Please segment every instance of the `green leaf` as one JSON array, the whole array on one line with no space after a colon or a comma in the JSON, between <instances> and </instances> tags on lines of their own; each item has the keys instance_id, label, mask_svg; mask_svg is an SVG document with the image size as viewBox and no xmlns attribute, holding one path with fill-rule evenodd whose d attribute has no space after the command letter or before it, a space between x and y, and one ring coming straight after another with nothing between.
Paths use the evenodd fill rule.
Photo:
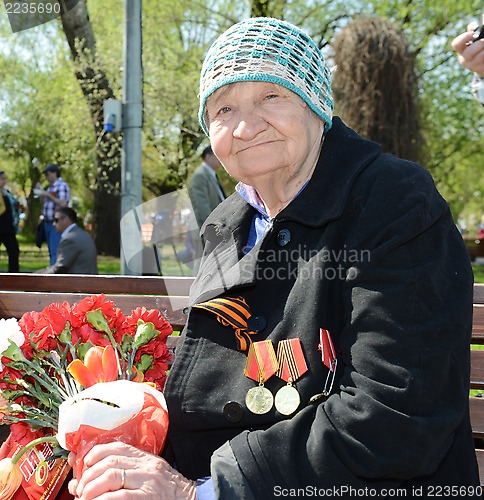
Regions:
<instances>
[{"instance_id":1,"label":"green leaf","mask_svg":"<svg viewBox=\"0 0 484 500\"><path fill-rule=\"evenodd\" d=\"M83 360L87 352L90 348L94 346L94 344L90 341L87 342L82 344L79 344L77 347L77 355L79 359Z\"/></svg>"},{"instance_id":2,"label":"green leaf","mask_svg":"<svg viewBox=\"0 0 484 500\"><path fill-rule=\"evenodd\" d=\"M129 351L133 346L133 336L132 336L128 334L124 334L121 341L120 346L121 350L125 353Z\"/></svg>"},{"instance_id":3,"label":"green leaf","mask_svg":"<svg viewBox=\"0 0 484 500\"><path fill-rule=\"evenodd\" d=\"M71 345L72 339L71 326L69 321L67 321L65 326L63 330L59 336L58 335L58 340L60 344L67 345Z\"/></svg>"},{"instance_id":4,"label":"green leaf","mask_svg":"<svg viewBox=\"0 0 484 500\"><path fill-rule=\"evenodd\" d=\"M98 331L101 331L110 334L112 333L107 322L106 318L99 308L94 311L90 311L86 313L86 318L91 325Z\"/></svg>"},{"instance_id":5,"label":"green leaf","mask_svg":"<svg viewBox=\"0 0 484 500\"><path fill-rule=\"evenodd\" d=\"M159 331L155 329L154 324L150 322L146 322L146 323L139 319L136 333L134 339L133 347L137 349L142 346L147 344L151 340L155 338L159 335Z\"/></svg>"},{"instance_id":6,"label":"green leaf","mask_svg":"<svg viewBox=\"0 0 484 500\"><path fill-rule=\"evenodd\" d=\"M12 360L13 361L22 363L26 361L26 359L23 354L19 346L10 340L9 339L10 344L8 348L3 352L3 356L8 358Z\"/></svg>"},{"instance_id":7,"label":"green leaf","mask_svg":"<svg viewBox=\"0 0 484 500\"><path fill-rule=\"evenodd\" d=\"M136 364L136 368L141 372L144 373L149 369L151 368L153 362L153 358L152 356L147 354L143 354L140 361Z\"/></svg>"}]
</instances>

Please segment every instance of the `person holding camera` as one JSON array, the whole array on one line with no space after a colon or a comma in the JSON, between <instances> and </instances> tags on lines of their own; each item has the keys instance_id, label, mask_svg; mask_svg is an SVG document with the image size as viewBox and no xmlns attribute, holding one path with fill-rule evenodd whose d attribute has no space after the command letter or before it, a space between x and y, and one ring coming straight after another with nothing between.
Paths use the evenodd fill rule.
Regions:
<instances>
[{"instance_id":1,"label":"person holding camera","mask_svg":"<svg viewBox=\"0 0 484 500\"><path fill-rule=\"evenodd\" d=\"M472 83L472 90L473 94L480 103L484 106L484 26L482 25L477 29L471 24L466 32L459 35L452 41L452 47L456 53L460 64L464 67L474 72L474 77Z\"/></svg>"}]
</instances>

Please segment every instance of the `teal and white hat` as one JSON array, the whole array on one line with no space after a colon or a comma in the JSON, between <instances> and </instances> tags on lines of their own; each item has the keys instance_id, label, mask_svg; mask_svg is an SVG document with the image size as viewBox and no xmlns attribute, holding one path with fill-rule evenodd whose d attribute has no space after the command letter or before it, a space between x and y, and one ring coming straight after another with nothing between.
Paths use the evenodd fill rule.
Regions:
<instances>
[{"instance_id":1,"label":"teal and white hat","mask_svg":"<svg viewBox=\"0 0 484 500\"><path fill-rule=\"evenodd\" d=\"M331 72L321 52L312 39L299 28L287 22L270 18L251 18L232 26L217 39L208 50L202 68L200 80L200 97L199 120L203 130L208 135L205 119L205 106L208 97L219 88L230 83L245 81L260 81L278 83L300 96L307 104L325 123L325 132L332 126L333 102L331 87Z\"/></svg>"}]
</instances>

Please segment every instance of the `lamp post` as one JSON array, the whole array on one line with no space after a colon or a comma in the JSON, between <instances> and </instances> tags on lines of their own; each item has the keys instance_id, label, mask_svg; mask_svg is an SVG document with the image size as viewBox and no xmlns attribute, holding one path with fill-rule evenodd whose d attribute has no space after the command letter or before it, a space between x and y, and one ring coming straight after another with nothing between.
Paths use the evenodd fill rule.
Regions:
<instances>
[{"instance_id":1,"label":"lamp post","mask_svg":"<svg viewBox=\"0 0 484 500\"><path fill-rule=\"evenodd\" d=\"M139 237L141 230L141 223L138 219L135 209L141 204L142 172L141 160L142 156L141 143L141 133L143 120L142 83L143 76L142 61L142 27L141 22L142 0L125 0L124 64L123 87L123 116L122 123L123 135L121 189L121 220L124 215L133 210L134 217L130 219L136 223L136 228L132 223L128 225L121 223L121 231L127 231L135 237ZM142 254L137 255L131 259L128 267L121 248L121 274L140 274L142 267Z\"/></svg>"}]
</instances>

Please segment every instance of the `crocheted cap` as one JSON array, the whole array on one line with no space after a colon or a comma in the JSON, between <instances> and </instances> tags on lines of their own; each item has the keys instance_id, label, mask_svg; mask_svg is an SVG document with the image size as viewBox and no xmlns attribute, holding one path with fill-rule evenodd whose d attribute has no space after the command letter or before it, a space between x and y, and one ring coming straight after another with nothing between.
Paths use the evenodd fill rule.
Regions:
<instances>
[{"instance_id":1,"label":"crocheted cap","mask_svg":"<svg viewBox=\"0 0 484 500\"><path fill-rule=\"evenodd\" d=\"M206 102L208 97L219 88L230 83L245 81L260 81L276 83L285 87L300 96L307 104L324 122L326 132L331 127L333 110L333 101L331 89L331 73L320 51L312 39L299 28L287 22L271 18L250 18L232 26L217 39L208 50L202 68L200 80L200 97L199 120L203 130L208 136L208 131L204 118Z\"/></svg>"}]
</instances>

